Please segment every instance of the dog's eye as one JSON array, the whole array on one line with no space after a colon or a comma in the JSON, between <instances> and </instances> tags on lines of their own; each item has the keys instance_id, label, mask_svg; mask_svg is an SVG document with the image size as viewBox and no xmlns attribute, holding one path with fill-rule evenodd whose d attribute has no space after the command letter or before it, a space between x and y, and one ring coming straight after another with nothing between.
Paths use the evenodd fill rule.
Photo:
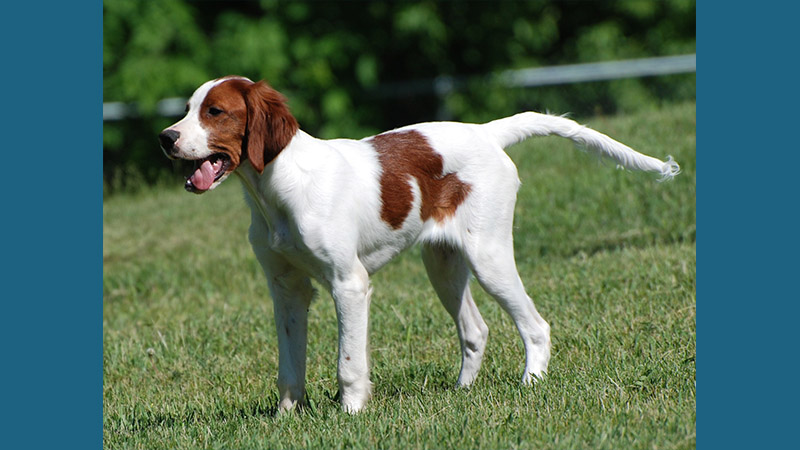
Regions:
<instances>
[{"instance_id":1,"label":"dog's eye","mask_svg":"<svg viewBox=\"0 0 800 450\"><path fill-rule=\"evenodd\" d=\"M214 107L210 107L208 111L210 115L215 116L216 116L222 113L222 110L219 109Z\"/></svg>"}]
</instances>

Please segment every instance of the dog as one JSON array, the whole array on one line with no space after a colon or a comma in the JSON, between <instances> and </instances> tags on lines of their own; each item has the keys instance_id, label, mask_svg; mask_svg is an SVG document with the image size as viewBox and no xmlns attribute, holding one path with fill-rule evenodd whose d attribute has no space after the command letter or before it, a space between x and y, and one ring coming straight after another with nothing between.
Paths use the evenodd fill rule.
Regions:
<instances>
[{"instance_id":1,"label":"dog","mask_svg":"<svg viewBox=\"0 0 800 450\"><path fill-rule=\"evenodd\" d=\"M168 158L195 161L197 169L186 180L185 189L198 194L212 190L233 173L241 179L251 211L249 241L267 279L273 302L279 350L278 388L280 412L304 404L308 309L314 293L311 278L329 290L334 300L338 324L338 379L342 409L351 413L363 410L371 394L368 357L368 312L371 295L370 276L405 249L419 242L426 271L437 295L455 322L461 349L461 367L456 386L469 386L477 378L489 331L470 293L470 274L511 316L523 341L526 356L522 382L528 385L546 374L551 349L550 328L527 295L517 270L512 245L512 222L519 181L516 167L503 149L532 136L559 135L588 150L610 158L624 168L659 173L663 179L672 179L681 169L671 157L664 161L645 155L565 117L526 112L482 124L431 122L407 126L359 140L342 139L320 140L302 131L288 108L285 97L264 81L255 82L243 77L231 76L205 82L189 98L185 117L159 134L160 146Z\"/></svg>"}]
</instances>

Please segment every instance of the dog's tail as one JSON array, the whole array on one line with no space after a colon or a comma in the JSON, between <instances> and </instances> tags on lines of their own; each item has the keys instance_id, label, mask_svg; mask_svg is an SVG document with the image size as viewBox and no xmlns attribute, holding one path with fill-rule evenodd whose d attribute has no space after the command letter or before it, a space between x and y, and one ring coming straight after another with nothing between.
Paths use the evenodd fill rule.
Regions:
<instances>
[{"instance_id":1,"label":"dog's tail","mask_svg":"<svg viewBox=\"0 0 800 450\"><path fill-rule=\"evenodd\" d=\"M532 112L524 112L513 116L486 123L482 125L503 149L532 136L546 136L554 134L571 140L581 148L589 150L599 155L611 158L624 168L659 173L662 181L671 179L681 171L679 166L670 155L666 162L640 153L621 143L605 135L564 117Z\"/></svg>"}]
</instances>

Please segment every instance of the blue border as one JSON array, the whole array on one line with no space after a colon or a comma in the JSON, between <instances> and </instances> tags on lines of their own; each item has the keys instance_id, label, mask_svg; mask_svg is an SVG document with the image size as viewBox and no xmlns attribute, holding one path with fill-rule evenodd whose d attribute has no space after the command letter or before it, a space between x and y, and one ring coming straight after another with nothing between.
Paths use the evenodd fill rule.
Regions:
<instances>
[{"instance_id":1,"label":"blue border","mask_svg":"<svg viewBox=\"0 0 800 450\"><path fill-rule=\"evenodd\" d=\"M782 4L739 2L723 5L704 2L698 6L698 173L698 252L697 319L698 339L697 378L698 448L791 448L798 444L792 434L797 426L798 388L793 363L797 359L798 291L796 284L800 275L797 214L800 209L797 182L800 165L800 149L794 133L798 128L797 49L797 8Z\"/></svg>"},{"instance_id":2,"label":"blue border","mask_svg":"<svg viewBox=\"0 0 800 450\"><path fill-rule=\"evenodd\" d=\"M4 258L2 302L3 374L4 441L8 448L102 448L102 25L102 2L10 2L4 9L0 33L3 49L3 128L5 169L3 176L3 214Z\"/></svg>"},{"instance_id":3,"label":"blue border","mask_svg":"<svg viewBox=\"0 0 800 450\"><path fill-rule=\"evenodd\" d=\"M3 233L5 262L1 323L4 346L4 398L6 441L18 448L102 447L102 116L102 2L20 2L8 6L2 19L4 108L13 119L4 119L6 154ZM697 431L699 448L789 448L796 415L783 411L780 405L794 406L798 400L795 376L787 361L795 359L798 266L797 171L800 166L800 150L792 132L797 128L797 84L793 47L797 40L794 11L747 3L740 8L705 3L698 4L698 167L698 215L699 219Z\"/></svg>"}]
</instances>

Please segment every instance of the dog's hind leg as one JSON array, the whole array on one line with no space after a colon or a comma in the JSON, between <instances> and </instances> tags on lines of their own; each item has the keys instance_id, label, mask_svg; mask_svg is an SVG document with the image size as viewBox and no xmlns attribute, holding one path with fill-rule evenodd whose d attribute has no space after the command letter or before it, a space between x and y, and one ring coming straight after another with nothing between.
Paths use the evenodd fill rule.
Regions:
<instances>
[{"instance_id":1,"label":"dog's hind leg","mask_svg":"<svg viewBox=\"0 0 800 450\"><path fill-rule=\"evenodd\" d=\"M358 262L354 262L349 270L336 274L331 284L331 292L335 303L338 323L339 345L337 373L343 409L349 413L356 413L363 409L371 394L371 383L369 379L368 318L371 291L367 270Z\"/></svg>"},{"instance_id":2,"label":"dog's hind leg","mask_svg":"<svg viewBox=\"0 0 800 450\"><path fill-rule=\"evenodd\" d=\"M526 362L522 382L528 384L534 381L533 377L541 378L546 371L550 356L550 326L540 315L525 290L517 271L513 253L513 244L509 225L505 233L501 233L504 227L495 228L488 236L483 236L466 245L465 250L472 271L481 285L501 306L513 319L522 339L526 353Z\"/></svg>"},{"instance_id":3,"label":"dog's hind leg","mask_svg":"<svg viewBox=\"0 0 800 450\"><path fill-rule=\"evenodd\" d=\"M440 300L455 322L461 347L462 357L461 369L457 383L459 387L471 385L476 377L481 365L488 336L488 329L471 295L469 284L470 270L462 254L458 250L446 245L432 244L422 245L422 258L430 280Z\"/></svg>"}]
</instances>

